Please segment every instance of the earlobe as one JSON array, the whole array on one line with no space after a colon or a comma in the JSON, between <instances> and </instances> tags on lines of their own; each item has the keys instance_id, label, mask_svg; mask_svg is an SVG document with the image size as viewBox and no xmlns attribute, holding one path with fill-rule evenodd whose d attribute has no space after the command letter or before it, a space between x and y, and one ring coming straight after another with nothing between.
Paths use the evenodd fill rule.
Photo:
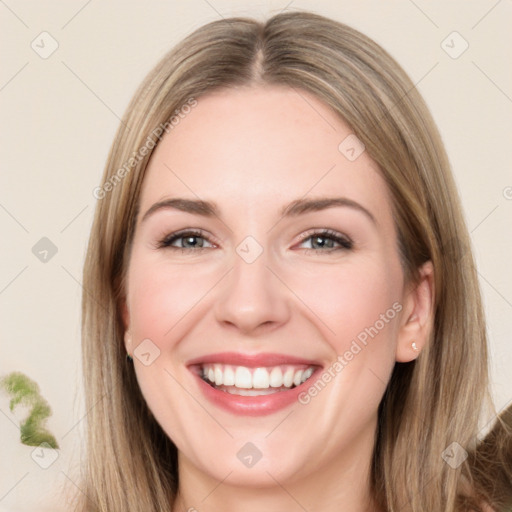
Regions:
<instances>
[{"instance_id":1,"label":"earlobe","mask_svg":"<svg viewBox=\"0 0 512 512\"><path fill-rule=\"evenodd\" d=\"M401 362L408 362L416 359L427 344L433 327L434 319L434 270L431 261L427 261L420 269L420 278L418 283L406 293L402 319L398 336L398 341L396 349L396 361Z\"/></svg>"},{"instance_id":2,"label":"earlobe","mask_svg":"<svg viewBox=\"0 0 512 512\"><path fill-rule=\"evenodd\" d=\"M120 307L121 316L123 321L124 331L125 329L124 336L124 342L127 353L131 353L132 338L131 333L129 329L130 323L130 318L128 308L125 300L122 300Z\"/></svg>"},{"instance_id":3,"label":"earlobe","mask_svg":"<svg viewBox=\"0 0 512 512\"><path fill-rule=\"evenodd\" d=\"M131 334L129 330L126 330L124 334L124 342L126 351L128 354L132 354L132 338Z\"/></svg>"}]
</instances>

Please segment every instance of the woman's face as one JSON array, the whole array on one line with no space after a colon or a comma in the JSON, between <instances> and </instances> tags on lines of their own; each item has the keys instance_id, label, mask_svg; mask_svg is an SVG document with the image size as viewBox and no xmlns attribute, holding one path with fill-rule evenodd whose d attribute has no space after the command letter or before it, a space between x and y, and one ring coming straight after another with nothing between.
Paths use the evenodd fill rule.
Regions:
<instances>
[{"instance_id":1,"label":"woman's face","mask_svg":"<svg viewBox=\"0 0 512 512\"><path fill-rule=\"evenodd\" d=\"M416 354L409 347L413 331L415 302L404 283L389 193L377 166L346 125L326 105L308 93L287 88L261 87L220 90L198 99L197 105L164 137L153 153L143 185L128 274L125 315L127 350L134 355L135 372L144 398L162 428L179 448L180 468L239 484L262 485L298 480L314 473L367 464L372 450L378 407L396 360L412 360Z\"/></svg>"}]
</instances>

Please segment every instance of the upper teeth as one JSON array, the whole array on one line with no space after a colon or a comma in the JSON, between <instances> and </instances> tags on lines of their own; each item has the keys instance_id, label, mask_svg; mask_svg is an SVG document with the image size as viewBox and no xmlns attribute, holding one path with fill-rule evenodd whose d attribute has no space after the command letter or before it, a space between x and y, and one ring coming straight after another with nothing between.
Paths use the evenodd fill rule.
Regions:
<instances>
[{"instance_id":1,"label":"upper teeth","mask_svg":"<svg viewBox=\"0 0 512 512\"><path fill-rule=\"evenodd\" d=\"M238 388L252 389L250 388L260 389L284 387L290 388L294 385L297 386L304 382L313 374L314 367L301 367L285 365L268 368L250 368L246 367L220 364L206 364L202 366L202 377L215 385L234 386Z\"/></svg>"}]
</instances>

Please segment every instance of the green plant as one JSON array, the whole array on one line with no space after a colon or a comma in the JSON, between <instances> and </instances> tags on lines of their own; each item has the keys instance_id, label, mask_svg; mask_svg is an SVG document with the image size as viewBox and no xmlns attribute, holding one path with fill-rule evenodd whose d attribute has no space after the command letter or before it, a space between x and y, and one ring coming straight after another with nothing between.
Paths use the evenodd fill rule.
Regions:
<instances>
[{"instance_id":1,"label":"green plant","mask_svg":"<svg viewBox=\"0 0 512 512\"><path fill-rule=\"evenodd\" d=\"M37 383L21 372L13 372L0 379L0 387L5 389L11 398L9 406L12 413L18 405L23 405L29 408L30 412L26 418L20 422L20 439L23 444L30 446L38 446L44 442L48 443L52 448L56 449L60 448L55 438L45 427L46 420L52 413L51 409L47 401L41 396L39 387Z\"/></svg>"}]
</instances>

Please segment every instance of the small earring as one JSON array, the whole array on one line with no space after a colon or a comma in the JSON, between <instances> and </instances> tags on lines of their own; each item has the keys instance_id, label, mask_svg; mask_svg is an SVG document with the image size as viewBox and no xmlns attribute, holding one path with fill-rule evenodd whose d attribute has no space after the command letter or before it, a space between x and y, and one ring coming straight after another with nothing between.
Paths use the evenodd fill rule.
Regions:
<instances>
[{"instance_id":1,"label":"small earring","mask_svg":"<svg viewBox=\"0 0 512 512\"><path fill-rule=\"evenodd\" d=\"M418 347L415 341L413 341L411 345L413 350L416 352L419 352L420 349Z\"/></svg>"},{"instance_id":2,"label":"small earring","mask_svg":"<svg viewBox=\"0 0 512 512\"><path fill-rule=\"evenodd\" d=\"M126 355L126 360L129 362L133 362L133 360L132 356L128 353Z\"/></svg>"}]
</instances>

